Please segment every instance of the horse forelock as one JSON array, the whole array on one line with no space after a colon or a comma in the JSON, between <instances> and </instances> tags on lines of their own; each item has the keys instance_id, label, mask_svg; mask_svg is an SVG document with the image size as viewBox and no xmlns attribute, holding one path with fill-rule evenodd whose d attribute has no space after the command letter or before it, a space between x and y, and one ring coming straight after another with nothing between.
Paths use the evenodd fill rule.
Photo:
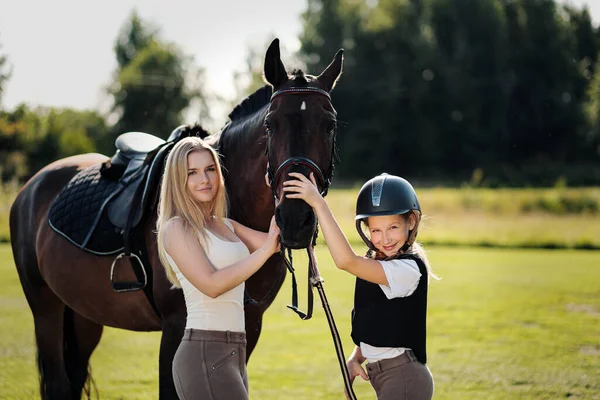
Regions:
<instances>
[{"instance_id":1,"label":"horse forelock","mask_svg":"<svg viewBox=\"0 0 600 400\"><path fill-rule=\"evenodd\" d=\"M301 86L307 85L308 84L316 79L317 78L313 76L305 73L303 70L299 69L294 69L290 75L290 80L294 81L294 85Z\"/></svg>"}]
</instances>

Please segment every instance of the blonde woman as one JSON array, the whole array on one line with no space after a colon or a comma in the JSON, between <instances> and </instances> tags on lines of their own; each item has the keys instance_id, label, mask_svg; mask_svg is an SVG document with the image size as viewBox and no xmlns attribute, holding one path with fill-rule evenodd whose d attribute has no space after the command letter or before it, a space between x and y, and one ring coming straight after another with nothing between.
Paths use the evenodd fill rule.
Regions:
<instances>
[{"instance_id":1,"label":"blonde woman","mask_svg":"<svg viewBox=\"0 0 600 400\"><path fill-rule=\"evenodd\" d=\"M243 297L245 281L257 271L278 249L279 231L273 219L268 233L256 231L226 218L227 200L219 159L215 151L199 137L189 137L178 142L168 156L162 181L157 226L159 255L170 282L183 290L187 311L186 327L182 341L173 359L173 376L179 399L248 399L248 381L245 363L246 347Z\"/></svg>"}]
</instances>

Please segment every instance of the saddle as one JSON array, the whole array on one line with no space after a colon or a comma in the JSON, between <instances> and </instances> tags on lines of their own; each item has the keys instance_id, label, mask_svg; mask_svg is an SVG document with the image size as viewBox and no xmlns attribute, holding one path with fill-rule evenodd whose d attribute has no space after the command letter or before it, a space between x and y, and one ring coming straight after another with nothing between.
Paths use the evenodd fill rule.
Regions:
<instances>
[{"instance_id":1,"label":"saddle","mask_svg":"<svg viewBox=\"0 0 600 400\"><path fill-rule=\"evenodd\" d=\"M116 139L116 153L112 158L101 164L89 167L78 172L62 190L52 204L49 212L48 221L53 230L81 249L96 255L112 255L120 253L114 260L111 270L111 282L115 291L131 291L145 288L148 281L148 274L140 257L145 258L146 251L143 238L143 229L138 229L141 221L148 217L158 197L158 189L166 156L175 143L184 136L187 126L183 125L173 131L167 141L147 133L137 132L124 133ZM122 256L132 257L132 266L139 282L114 282L113 275L115 264ZM134 258L140 266L134 266Z\"/></svg>"}]
</instances>

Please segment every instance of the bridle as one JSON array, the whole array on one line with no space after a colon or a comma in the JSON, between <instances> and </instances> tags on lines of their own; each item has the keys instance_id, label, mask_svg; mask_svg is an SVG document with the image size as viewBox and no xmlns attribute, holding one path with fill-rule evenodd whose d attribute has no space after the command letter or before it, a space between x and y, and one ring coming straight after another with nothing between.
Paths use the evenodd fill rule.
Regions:
<instances>
[{"instance_id":1,"label":"bridle","mask_svg":"<svg viewBox=\"0 0 600 400\"><path fill-rule=\"evenodd\" d=\"M266 152L268 164L267 169L267 176L274 199L276 208L279 204L279 197L277 192L277 188L286 171L293 166L303 166L313 173L321 195L324 197L327 193L332 181L334 166L337 156L335 142L335 131L333 138L331 159L326 176L316 163L309 158L301 156L293 156L288 158L274 170L270 154L270 139L275 133L269 125L267 117L265 119L265 128L267 132L266 147ZM313 297L312 288L316 282L314 281L319 275L309 262L308 287L308 306L306 314L298 308L297 286L293 264L292 251L280 242L281 255L287 268L292 276L292 305L288 305L301 319L306 320L312 318L313 304ZM274 99L279 96L301 94L311 94L325 96L331 103L331 97L327 91L318 88L306 87L293 87L275 91L270 98L270 108ZM311 249L315 246L318 233L318 224L308 249L309 255L309 261Z\"/></svg>"},{"instance_id":2,"label":"bridle","mask_svg":"<svg viewBox=\"0 0 600 400\"><path fill-rule=\"evenodd\" d=\"M329 166L325 175L316 163L309 158L301 156L293 156L287 159L273 171L273 163L271 163L270 150L270 138L274 133L267 123L267 119L265 119L265 127L267 131L266 149L265 152L268 162L267 175L276 206L279 202L279 197L277 193L277 188L286 170L293 166L306 166L314 175L319 189L322 196L326 196L332 181L336 158L335 133L333 137L332 152ZM276 97L284 95L303 94L315 94L324 96L331 102L331 97L327 91L318 88L304 87L291 87L293 88L282 89L274 92L270 99L271 104Z\"/></svg>"}]
</instances>

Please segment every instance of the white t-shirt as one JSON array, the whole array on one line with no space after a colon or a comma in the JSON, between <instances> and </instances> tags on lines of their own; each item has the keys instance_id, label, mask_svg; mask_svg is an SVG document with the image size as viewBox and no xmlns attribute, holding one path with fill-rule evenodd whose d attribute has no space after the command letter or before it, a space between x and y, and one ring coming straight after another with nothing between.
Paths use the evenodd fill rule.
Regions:
<instances>
[{"instance_id":1,"label":"white t-shirt","mask_svg":"<svg viewBox=\"0 0 600 400\"><path fill-rule=\"evenodd\" d=\"M410 259L397 259L399 260L379 261L383 268L389 285L379 285L386 297L389 299L411 296L417 288L422 275L416 262ZM384 359L394 358L404 353L407 348L375 347L360 341L360 347L362 355L371 363Z\"/></svg>"}]
</instances>

